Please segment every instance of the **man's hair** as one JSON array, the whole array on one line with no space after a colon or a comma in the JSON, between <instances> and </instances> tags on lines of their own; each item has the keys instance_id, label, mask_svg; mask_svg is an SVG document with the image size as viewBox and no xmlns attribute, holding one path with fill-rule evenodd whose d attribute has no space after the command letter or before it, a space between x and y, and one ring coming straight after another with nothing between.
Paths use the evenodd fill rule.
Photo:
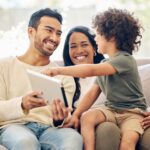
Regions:
<instances>
[{"instance_id":1,"label":"man's hair","mask_svg":"<svg viewBox=\"0 0 150 150\"><path fill-rule=\"evenodd\" d=\"M98 13L93 20L93 27L97 30L98 34L100 34L104 36L107 40L111 40L109 39L114 38L116 42L116 46L118 50L123 51L125 51L131 54L132 54L133 51L138 50L138 48L141 43L141 37L142 39L141 31L142 27L139 23L138 19L133 17L133 12L132 14L130 13L126 10L112 9L111 8L106 11L102 13Z\"/></svg>"},{"instance_id":2,"label":"man's hair","mask_svg":"<svg viewBox=\"0 0 150 150\"><path fill-rule=\"evenodd\" d=\"M36 29L37 29L38 26L40 22L40 19L45 16L56 18L62 25L62 20L63 20L62 16L57 10L53 10L49 8L44 8L46 9L41 9L33 13L30 18L29 22L28 27L32 27Z\"/></svg>"}]
</instances>

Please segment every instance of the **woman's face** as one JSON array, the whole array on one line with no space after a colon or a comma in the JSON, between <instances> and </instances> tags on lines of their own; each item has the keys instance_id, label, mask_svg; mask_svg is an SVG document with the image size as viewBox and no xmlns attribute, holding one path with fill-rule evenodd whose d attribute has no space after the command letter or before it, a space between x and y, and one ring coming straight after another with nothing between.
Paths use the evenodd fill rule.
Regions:
<instances>
[{"instance_id":1,"label":"woman's face","mask_svg":"<svg viewBox=\"0 0 150 150\"><path fill-rule=\"evenodd\" d=\"M90 63L91 65L94 61L94 49L87 36L84 34L80 32L75 32L70 36L69 43L69 52L70 58L73 63L73 64L77 65L78 64L85 64Z\"/></svg>"}]
</instances>

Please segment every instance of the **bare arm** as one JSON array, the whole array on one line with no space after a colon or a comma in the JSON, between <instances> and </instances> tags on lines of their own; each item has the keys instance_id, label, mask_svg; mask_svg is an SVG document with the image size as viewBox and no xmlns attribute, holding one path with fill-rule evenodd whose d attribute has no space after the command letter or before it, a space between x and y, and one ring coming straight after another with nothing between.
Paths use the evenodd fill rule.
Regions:
<instances>
[{"instance_id":1,"label":"bare arm","mask_svg":"<svg viewBox=\"0 0 150 150\"><path fill-rule=\"evenodd\" d=\"M107 75L111 75L116 73L116 70L111 64L107 63L101 63L99 64L85 64L72 66L66 67L60 67L44 70L43 73L50 76L53 76L61 74L62 75L67 75L75 77L85 77L96 76Z\"/></svg>"},{"instance_id":2,"label":"bare arm","mask_svg":"<svg viewBox=\"0 0 150 150\"><path fill-rule=\"evenodd\" d=\"M84 112L90 108L96 100L101 92L101 91L100 87L96 84L94 84L83 97L80 102L78 106L73 115L75 115L79 118L83 112Z\"/></svg>"},{"instance_id":3,"label":"bare arm","mask_svg":"<svg viewBox=\"0 0 150 150\"><path fill-rule=\"evenodd\" d=\"M101 92L101 90L98 85L94 84L85 95L81 100L77 108L70 119L64 126L65 127L75 127L77 129L79 125L79 121L80 117L82 114L84 112L90 108L97 98Z\"/></svg>"}]
</instances>

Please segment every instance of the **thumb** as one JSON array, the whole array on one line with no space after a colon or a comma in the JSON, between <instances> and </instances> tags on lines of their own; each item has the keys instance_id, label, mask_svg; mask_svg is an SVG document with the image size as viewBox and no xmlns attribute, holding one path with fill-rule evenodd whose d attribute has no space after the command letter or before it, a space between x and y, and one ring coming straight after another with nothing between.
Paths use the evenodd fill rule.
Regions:
<instances>
[{"instance_id":1,"label":"thumb","mask_svg":"<svg viewBox=\"0 0 150 150\"><path fill-rule=\"evenodd\" d=\"M73 127L73 123L71 122L69 122L65 124L64 123L63 127L68 128L69 127Z\"/></svg>"},{"instance_id":2,"label":"thumb","mask_svg":"<svg viewBox=\"0 0 150 150\"><path fill-rule=\"evenodd\" d=\"M43 92L40 90L36 90L32 92L31 95L31 96L35 97L34 96L38 97L42 97L43 96Z\"/></svg>"},{"instance_id":3,"label":"thumb","mask_svg":"<svg viewBox=\"0 0 150 150\"><path fill-rule=\"evenodd\" d=\"M146 112L142 111L141 114L146 117L150 115L150 112Z\"/></svg>"}]
</instances>

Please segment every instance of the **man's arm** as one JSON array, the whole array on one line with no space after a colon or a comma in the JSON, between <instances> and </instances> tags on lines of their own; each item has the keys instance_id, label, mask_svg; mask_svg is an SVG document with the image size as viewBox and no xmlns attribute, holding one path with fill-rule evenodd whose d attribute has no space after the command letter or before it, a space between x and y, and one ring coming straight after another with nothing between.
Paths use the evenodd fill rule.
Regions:
<instances>
[{"instance_id":1,"label":"man's arm","mask_svg":"<svg viewBox=\"0 0 150 150\"><path fill-rule=\"evenodd\" d=\"M10 99L7 100L1 97L0 102L0 122L13 120L16 119L17 119L26 115L26 113L28 113L30 109L47 105L47 102L41 97L39 96L41 95L39 91L36 91L32 92L21 97L17 97Z\"/></svg>"}]
</instances>

